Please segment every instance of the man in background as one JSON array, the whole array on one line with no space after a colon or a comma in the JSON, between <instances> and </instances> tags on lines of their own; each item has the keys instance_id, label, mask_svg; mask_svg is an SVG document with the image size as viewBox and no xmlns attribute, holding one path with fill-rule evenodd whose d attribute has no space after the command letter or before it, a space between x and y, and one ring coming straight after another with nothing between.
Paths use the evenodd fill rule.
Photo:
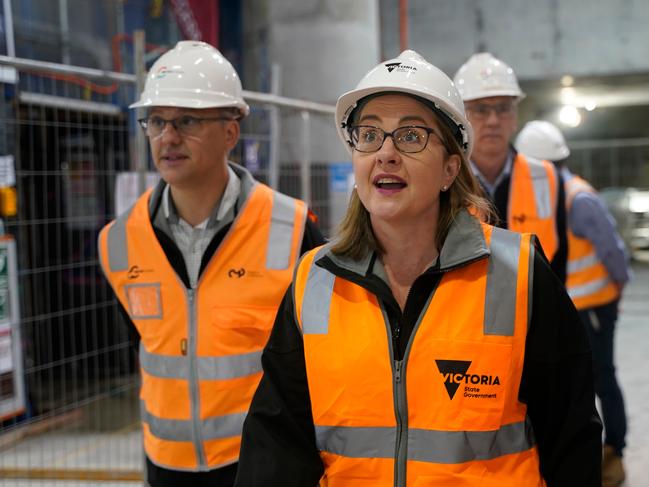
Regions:
<instances>
[{"instance_id":1,"label":"man in background","mask_svg":"<svg viewBox=\"0 0 649 487\"><path fill-rule=\"evenodd\" d=\"M568 255L566 287L589 333L594 364L595 391L600 400L605 433L602 469L603 487L612 487L620 485L626 477L622 461L626 430L626 419L623 396L616 377L614 361L614 338L619 302L624 287L630 277L627 254L622 239L616 230L614 220L592 186L581 178L572 174L564 163L570 153L562 133L557 127L547 121L533 121L526 124L516 139L516 147L522 152L533 157L553 161L559 169L564 180L568 221Z\"/></svg>"},{"instance_id":2,"label":"man in background","mask_svg":"<svg viewBox=\"0 0 649 487\"><path fill-rule=\"evenodd\" d=\"M492 200L500 219L499 225L512 231L536 233L555 274L565 283L567 250L564 195L560 177L551 163L540 160L534 160L517 151L510 142L517 129L517 104L524 96L514 72L510 66L487 52L472 55L455 74L454 81L465 104L466 114L475 132L475 143L470 161L473 171Z\"/></svg>"}]
</instances>

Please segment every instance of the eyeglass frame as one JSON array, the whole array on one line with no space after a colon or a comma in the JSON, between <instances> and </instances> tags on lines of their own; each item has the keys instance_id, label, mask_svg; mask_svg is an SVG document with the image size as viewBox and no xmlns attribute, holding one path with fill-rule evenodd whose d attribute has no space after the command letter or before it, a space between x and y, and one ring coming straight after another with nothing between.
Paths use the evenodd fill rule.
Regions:
<instances>
[{"instance_id":1,"label":"eyeglass frame","mask_svg":"<svg viewBox=\"0 0 649 487\"><path fill-rule=\"evenodd\" d=\"M498 119L504 119L513 116L516 111L517 105L517 101L512 101L510 102L504 102L495 104L477 103L473 105L467 103L465 106L466 111L471 113L476 118L480 120L487 120L493 111ZM481 107L480 111L475 110L477 107Z\"/></svg>"},{"instance_id":2,"label":"eyeglass frame","mask_svg":"<svg viewBox=\"0 0 649 487\"><path fill-rule=\"evenodd\" d=\"M161 136L166 128L167 124L171 125L177 133L185 136L189 134L179 129L177 125L178 120L185 118L188 118L201 123L201 124L205 121L237 121L237 118L223 116L215 117L197 117L190 115L184 115L171 119L166 119L157 115L139 119L137 121L148 137L156 138ZM147 133L148 129L149 121L152 118L158 118L164 122L163 126L158 134L154 135Z\"/></svg>"},{"instance_id":3,"label":"eyeglass frame","mask_svg":"<svg viewBox=\"0 0 649 487\"><path fill-rule=\"evenodd\" d=\"M411 125L398 127L391 132L388 132L378 127L370 125L353 125L349 127L350 145L357 151L361 153L372 153L380 150L388 136L392 138L395 149L399 152L406 154L413 154L422 152L426 149L431 133L435 134L442 144L443 140L440 134L438 134L436 130L429 127L416 125ZM394 135L395 132L403 129L407 129L410 128L425 129L426 135L426 140L422 149L415 151L404 151L400 149ZM371 128L380 131L383 135L383 139L377 149L370 151L362 151L357 148L354 142L353 131L356 129L362 127Z\"/></svg>"}]
</instances>

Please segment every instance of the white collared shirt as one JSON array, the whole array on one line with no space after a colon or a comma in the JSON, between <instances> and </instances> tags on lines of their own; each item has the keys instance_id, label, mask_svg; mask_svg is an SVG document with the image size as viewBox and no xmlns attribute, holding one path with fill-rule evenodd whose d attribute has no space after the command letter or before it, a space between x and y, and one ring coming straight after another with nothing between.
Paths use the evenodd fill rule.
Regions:
<instances>
[{"instance_id":1,"label":"white collared shirt","mask_svg":"<svg viewBox=\"0 0 649 487\"><path fill-rule=\"evenodd\" d=\"M476 165L473 160L469 161L473 174L477 177L484 188L489 194L493 200L496 189L505 178L511 174L513 165L513 152L511 149L508 153L507 159L504 167L500 174L498 175L493 184L489 182Z\"/></svg>"},{"instance_id":2,"label":"white collared shirt","mask_svg":"<svg viewBox=\"0 0 649 487\"><path fill-rule=\"evenodd\" d=\"M165 187L162 197L163 210L171 231L173 239L183 256L185 263L191 287L195 289L198 279L202 258L209 244L219 230L233 221L235 204L241 192L241 181L234 171L228 166L228 182L219 203L215 207L210 216L196 226L192 226L178 215L171 196L169 184Z\"/></svg>"}]
</instances>

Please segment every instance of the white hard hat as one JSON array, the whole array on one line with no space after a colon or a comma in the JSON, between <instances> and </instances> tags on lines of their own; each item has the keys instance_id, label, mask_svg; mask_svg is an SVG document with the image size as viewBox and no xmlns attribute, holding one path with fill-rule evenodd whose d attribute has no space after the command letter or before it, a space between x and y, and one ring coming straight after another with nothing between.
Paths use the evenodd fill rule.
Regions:
<instances>
[{"instance_id":1,"label":"white hard hat","mask_svg":"<svg viewBox=\"0 0 649 487\"><path fill-rule=\"evenodd\" d=\"M216 49L208 43L196 41L181 41L172 49L163 54L154 64L149 71L144 88L139 100L129 108L161 106L204 109L205 108L222 108L231 107L239 109L243 117L249 113L249 108L242 96L242 87L238 74L228 60Z\"/></svg>"},{"instance_id":2,"label":"white hard hat","mask_svg":"<svg viewBox=\"0 0 649 487\"><path fill-rule=\"evenodd\" d=\"M565 159L570 155L570 151L566 144L565 138L559 129L553 124L546 121L536 120L527 123L520 132L516 138L515 147L524 154L539 159L543 159L551 161L559 161Z\"/></svg>"},{"instance_id":3,"label":"white hard hat","mask_svg":"<svg viewBox=\"0 0 649 487\"><path fill-rule=\"evenodd\" d=\"M344 94L338 100L336 106L336 121L338 132L346 146L351 153L350 137L348 122L351 114L361 100L369 95L396 92L418 96L430 102L436 109L442 120L456 136L460 145L467 157L470 155L473 143L473 131L465 115L463 102L451 79L439 69L428 62L415 51L406 50L396 58L381 63L366 74L360 81L355 89Z\"/></svg>"},{"instance_id":4,"label":"white hard hat","mask_svg":"<svg viewBox=\"0 0 649 487\"><path fill-rule=\"evenodd\" d=\"M488 52L473 54L459 69L454 77L454 81L464 101L468 101L483 98L501 96L510 96L522 99L526 96L520 89L515 73L511 67Z\"/></svg>"}]
</instances>

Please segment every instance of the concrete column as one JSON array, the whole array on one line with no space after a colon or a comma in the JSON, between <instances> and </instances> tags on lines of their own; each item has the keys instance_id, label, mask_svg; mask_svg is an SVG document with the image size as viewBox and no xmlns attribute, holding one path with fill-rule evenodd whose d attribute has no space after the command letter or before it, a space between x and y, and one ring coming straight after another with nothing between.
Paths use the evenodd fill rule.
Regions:
<instances>
[{"instance_id":1,"label":"concrete column","mask_svg":"<svg viewBox=\"0 0 649 487\"><path fill-rule=\"evenodd\" d=\"M305 0L298 2L294 0L245 0L243 9L244 29L244 88L257 91L271 91L271 67L274 63L279 67L280 77L279 95L335 105L339 96L355 87L364 74L380 61L380 50L378 0ZM309 118L311 155L306 159L313 162L312 182L323 185L325 181L316 179L326 177L318 167L334 162L351 161L350 156L336 134L334 117L330 115L311 114ZM299 111L281 109L281 146L279 152L280 161L285 165L299 163L304 160L304 118ZM311 194L318 199L319 189L315 186ZM327 194L329 188L320 188Z\"/></svg>"}]
</instances>

